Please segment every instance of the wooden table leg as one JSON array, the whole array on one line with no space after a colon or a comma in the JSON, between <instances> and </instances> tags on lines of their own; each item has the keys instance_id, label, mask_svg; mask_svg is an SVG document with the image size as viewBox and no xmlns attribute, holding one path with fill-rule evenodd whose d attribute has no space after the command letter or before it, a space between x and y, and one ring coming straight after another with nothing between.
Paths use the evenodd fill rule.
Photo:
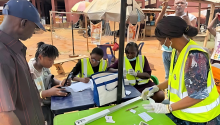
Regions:
<instances>
[{"instance_id":1,"label":"wooden table leg","mask_svg":"<svg viewBox=\"0 0 220 125\"><path fill-rule=\"evenodd\" d=\"M60 64L54 64L54 65L56 68L58 74L61 75L65 75L65 72L62 66L62 64L58 63Z\"/></svg>"}]
</instances>

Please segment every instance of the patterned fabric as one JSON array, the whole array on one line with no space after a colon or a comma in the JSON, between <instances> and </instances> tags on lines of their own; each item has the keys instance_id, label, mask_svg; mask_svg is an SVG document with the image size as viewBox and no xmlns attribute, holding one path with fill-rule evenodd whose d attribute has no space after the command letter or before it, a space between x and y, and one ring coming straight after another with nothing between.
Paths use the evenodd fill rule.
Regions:
<instances>
[{"instance_id":1,"label":"patterned fabric","mask_svg":"<svg viewBox=\"0 0 220 125\"><path fill-rule=\"evenodd\" d=\"M209 62L208 58L203 52L193 51L189 53L185 66L185 83L186 87L189 97L196 99L204 99L209 96L209 94L207 88L207 80L209 68Z\"/></svg>"},{"instance_id":2,"label":"patterned fabric","mask_svg":"<svg viewBox=\"0 0 220 125\"><path fill-rule=\"evenodd\" d=\"M190 51L185 65L185 76L184 76L186 88L188 93L189 97L196 99L204 99L209 96L209 94L207 90L207 80L209 68L209 60L205 53L198 51ZM187 121L182 120L176 117L171 113L166 115L172 120L172 121L178 125L220 125L220 115L215 118L212 120L206 123L195 123Z\"/></svg>"}]
</instances>

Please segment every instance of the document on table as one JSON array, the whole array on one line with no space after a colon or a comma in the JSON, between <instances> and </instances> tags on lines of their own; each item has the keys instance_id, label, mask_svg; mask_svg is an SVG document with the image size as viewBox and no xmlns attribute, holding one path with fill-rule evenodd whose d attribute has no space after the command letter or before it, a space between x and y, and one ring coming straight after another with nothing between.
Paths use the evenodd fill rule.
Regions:
<instances>
[{"instance_id":1,"label":"document on table","mask_svg":"<svg viewBox=\"0 0 220 125\"><path fill-rule=\"evenodd\" d=\"M150 116L145 112L138 114L145 122L147 122L153 119L151 116Z\"/></svg>"},{"instance_id":2,"label":"document on table","mask_svg":"<svg viewBox=\"0 0 220 125\"><path fill-rule=\"evenodd\" d=\"M68 87L70 88L75 92L77 92L85 90L90 88L93 89L93 82L90 78L90 81L88 83L78 82L71 84L72 85Z\"/></svg>"}]
</instances>

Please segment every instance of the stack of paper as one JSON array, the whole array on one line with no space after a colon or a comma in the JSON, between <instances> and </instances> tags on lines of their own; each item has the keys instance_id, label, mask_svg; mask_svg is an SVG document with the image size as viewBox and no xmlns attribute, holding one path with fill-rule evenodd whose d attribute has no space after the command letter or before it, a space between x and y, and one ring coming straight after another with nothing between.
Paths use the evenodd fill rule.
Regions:
<instances>
[{"instance_id":1,"label":"stack of paper","mask_svg":"<svg viewBox=\"0 0 220 125\"><path fill-rule=\"evenodd\" d=\"M93 82L90 78L90 81L88 83L78 82L71 84L72 85L68 87L71 88L74 92L78 92L91 88L92 90L93 86Z\"/></svg>"},{"instance_id":2,"label":"stack of paper","mask_svg":"<svg viewBox=\"0 0 220 125\"><path fill-rule=\"evenodd\" d=\"M138 114L145 122L147 122L153 119L151 116L150 116L145 112Z\"/></svg>"}]
</instances>

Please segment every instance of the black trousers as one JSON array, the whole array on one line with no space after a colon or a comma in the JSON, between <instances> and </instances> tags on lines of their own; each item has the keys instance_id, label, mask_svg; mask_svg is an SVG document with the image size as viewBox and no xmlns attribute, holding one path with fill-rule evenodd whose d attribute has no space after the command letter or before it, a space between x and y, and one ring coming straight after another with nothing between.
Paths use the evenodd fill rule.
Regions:
<instances>
[{"instance_id":1,"label":"black trousers","mask_svg":"<svg viewBox=\"0 0 220 125\"><path fill-rule=\"evenodd\" d=\"M47 123L47 125L53 125L53 121L54 115L50 108L50 105L44 105L46 106L41 106L42 108L43 113L45 120Z\"/></svg>"}]
</instances>

